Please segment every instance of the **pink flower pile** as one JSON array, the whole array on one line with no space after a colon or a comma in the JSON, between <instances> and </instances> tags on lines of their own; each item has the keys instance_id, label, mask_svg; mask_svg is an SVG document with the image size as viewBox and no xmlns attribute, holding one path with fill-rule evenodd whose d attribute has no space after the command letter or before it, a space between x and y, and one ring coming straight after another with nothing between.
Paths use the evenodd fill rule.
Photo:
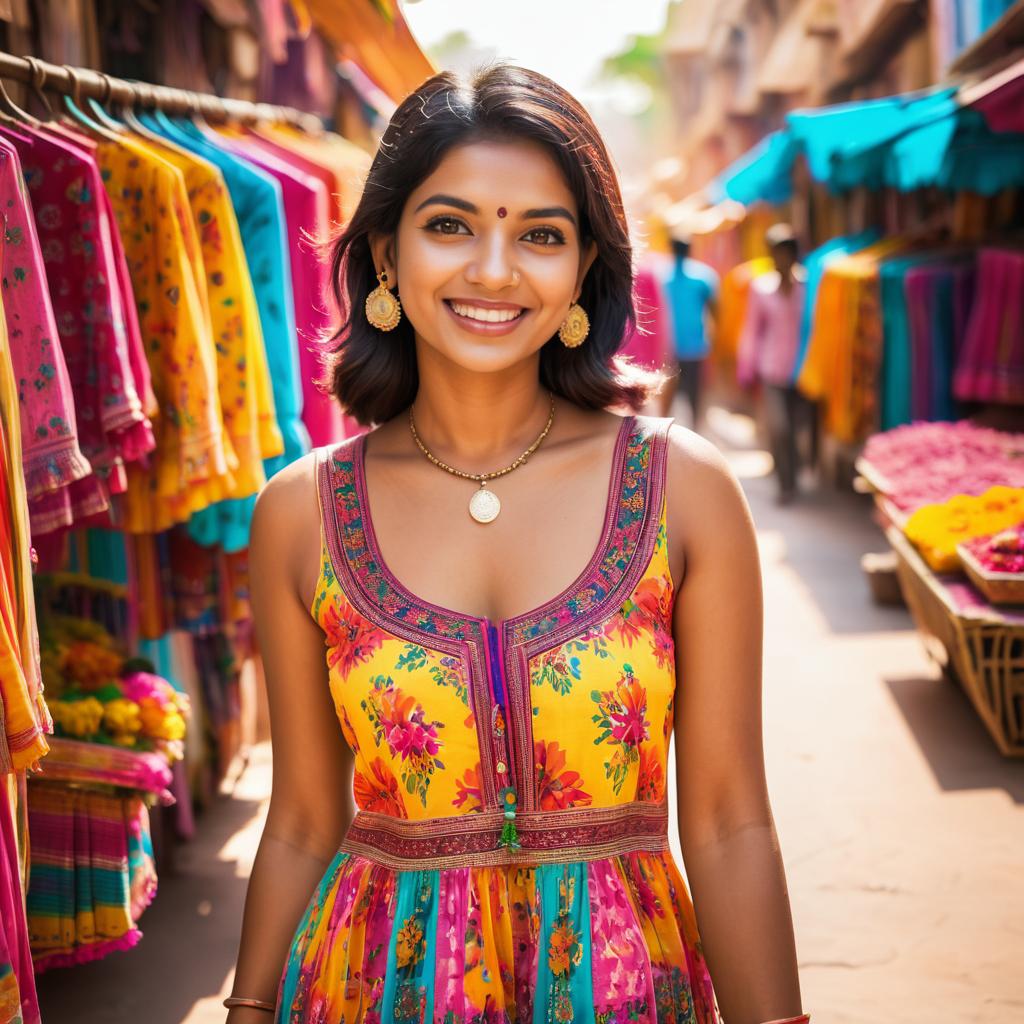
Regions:
<instances>
[{"instance_id":1,"label":"pink flower pile","mask_svg":"<svg viewBox=\"0 0 1024 1024\"><path fill-rule=\"evenodd\" d=\"M1024 434L1005 432L978 426L967 420L953 422L921 422L898 427L872 436L865 445L863 457L893 488L885 493L901 510L912 511L924 505L943 502L957 495L981 495L993 486L1024 487Z\"/></svg>"},{"instance_id":2,"label":"pink flower pile","mask_svg":"<svg viewBox=\"0 0 1024 1024\"><path fill-rule=\"evenodd\" d=\"M1024 521L1015 526L986 537L975 538L964 545L985 570L992 572L1008 573L1024 575Z\"/></svg>"}]
</instances>

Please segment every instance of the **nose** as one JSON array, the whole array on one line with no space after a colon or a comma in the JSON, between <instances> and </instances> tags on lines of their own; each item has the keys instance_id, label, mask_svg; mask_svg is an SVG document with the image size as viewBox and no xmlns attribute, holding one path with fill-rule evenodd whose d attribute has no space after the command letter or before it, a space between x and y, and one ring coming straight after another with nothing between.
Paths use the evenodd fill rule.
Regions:
<instances>
[{"instance_id":1,"label":"nose","mask_svg":"<svg viewBox=\"0 0 1024 1024\"><path fill-rule=\"evenodd\" d=\"M502 232L497 230L481 234L472 260L466 269L466 278L468 282L496 292L518 284L520 276L515 264L513 254Z\"/></svg>"}]
</instances>

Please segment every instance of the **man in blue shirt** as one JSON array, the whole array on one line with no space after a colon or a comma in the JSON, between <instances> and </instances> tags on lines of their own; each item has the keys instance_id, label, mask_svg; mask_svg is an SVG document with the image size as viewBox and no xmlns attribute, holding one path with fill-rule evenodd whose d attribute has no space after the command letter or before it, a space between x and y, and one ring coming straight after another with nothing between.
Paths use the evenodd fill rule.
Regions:
<instances>
[{"instance_id":1,"label":"man in blue shirt","mask_svg":"<svg viewBox=\"0 0 1024 1024\"><path fill-rule=\"evenodd\" d=\"M692 426L696 430L699 424L704 363L710 349L709 329L716 315L719 289L719 277L711 267L690 257L690 238L678 233L671 238L673 258L664 285L667 302L672 319L675 354L679 365L678 389L686 398L690 407Z\"/></svg>"}]
</instances>

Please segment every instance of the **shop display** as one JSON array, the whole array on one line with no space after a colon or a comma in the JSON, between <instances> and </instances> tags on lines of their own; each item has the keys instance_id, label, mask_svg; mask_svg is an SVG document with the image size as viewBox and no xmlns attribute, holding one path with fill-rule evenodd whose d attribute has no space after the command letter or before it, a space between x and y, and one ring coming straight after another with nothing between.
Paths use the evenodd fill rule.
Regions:
<instances>
[{"instance_id":1,"label":"shop display","mask_svg":"<svg viewBox=\"0 0 1024 1024\"><path fill-rule=\"evenodd\" d=\"M140 941L139 918L158 890L150 813L161 814L166 841L191 837L194 807L209 802L241 746L241 665L254 655L247 592L247 545L256 494L271 476L311 449L359 429L315 383L323 374L329 306L322 258L313 245L350 213L370 155L292 110L254 117L256 107L239 103L214 123L181 105L135 112L60 97L60 69L48 68L39 79L53 100L42 120L8 111L0 124L0 184L7 210L0 345L0 685L3 707L0 747L0 1024L40 1024L33 974L95 960ZM28 68L28 63L0 54L4 70Z\"/></svg>"},{"instance_id":2,"label":"shop display","mask_svg":"<svg viewBox=\"0 0 1024 1024\"><path fill-rule=\"evenodd\" d=\"M957 551L961 563L974 585L994 604L1024 604L1024 520L1005 530L989 535L978 537L959 545Z\"/></svg>"},{"instance_id":3,"label":"shop display","mask_svg":"<svg viewBox=\"0 0 1024 1024\"><path fill-rule=\"evenodd\" d=\"M968 419L954 422L915 423L869 436L857 467L894 506L908 513L924 505L942 503L959 494L978 495L995 486L1024 488L1024 434L981 427Z\"/></svg>"},{"instance_id":4,"label":"shop display","mask_svg":"<svg viewBox=\"0 0 1024 1024\"><path fill-rule=\"evenodd\" d=\"M941 504L923 506L912 513L903 528L906 535L921 553L928 565L937 572L949 572L959 569L958 545L976 537L988 536L1017 522L1024 517L1024 489L995 486L978 496L958 495Z\"/></svg>"}]
</instances>

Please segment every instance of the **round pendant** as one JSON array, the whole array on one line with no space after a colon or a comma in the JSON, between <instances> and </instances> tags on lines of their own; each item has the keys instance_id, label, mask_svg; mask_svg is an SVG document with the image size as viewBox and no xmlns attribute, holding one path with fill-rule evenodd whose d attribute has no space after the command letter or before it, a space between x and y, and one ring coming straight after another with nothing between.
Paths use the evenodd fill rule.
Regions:
<instances>
[{"instance_id":1,"label":"round pendant","mask_svg":"<svg viewBox=\"0 0 1024 1024\"><path fill-rule=\"evenodd\" d=\"M500 502L496 494L486 488L481 488L474 493L469 503L469 510L471 515L477 522L488 523L494 520L500 512Z\"/></svg>"}]
</instances>

